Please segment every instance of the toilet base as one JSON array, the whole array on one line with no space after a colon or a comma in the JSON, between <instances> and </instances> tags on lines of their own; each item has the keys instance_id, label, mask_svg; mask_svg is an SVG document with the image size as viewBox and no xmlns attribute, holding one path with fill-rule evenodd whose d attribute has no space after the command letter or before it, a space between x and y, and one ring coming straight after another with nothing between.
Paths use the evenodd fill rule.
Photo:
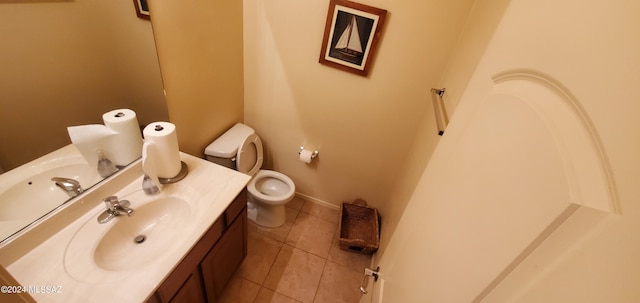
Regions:
<instances>
[{"instance_id":1,"label":"toilet base","mask_svg":"<svg viewBox=\"0 0 640 303\"><path fill-rule=\"evenodd\" d=\"M251 202L247 202L247 213L248 219L254 222L256 221L257 215L257 207Z\"/></svg>"},{"instance_id":2,"label":"toilet base","mask_svg":"<svg viewBox=\"0 0 640 303\"><path fill-rule=\"evenodd\" d=\"M273 228L282 226L286 221L286 211L284 205L270 206L264 206L254 202L248 201L247 204L247 213L248 219L261 226L265 227L269 227Z\"/></svg>"}]
</instances>

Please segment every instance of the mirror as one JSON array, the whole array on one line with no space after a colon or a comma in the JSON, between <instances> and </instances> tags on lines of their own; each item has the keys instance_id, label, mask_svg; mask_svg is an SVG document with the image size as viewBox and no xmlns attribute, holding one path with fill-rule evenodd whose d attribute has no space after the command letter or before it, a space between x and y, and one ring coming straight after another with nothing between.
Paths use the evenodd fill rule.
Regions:
<instances>
[{"instance_id":1,"label":"mirror","mask_svg":"<svg viewBox=\"0 0 640 303\"><path fill-rule=\"evenodd\" d=\"M11 170L70 144L67 126L90 124L103 124L102 114L117 108L128 108L134 110L141 126L156 121L168 121L168 114L150 21L137 16L134 3L130 0L0 0L0 35L4 41L0 51L0 146L0 173Z\"/></svg>"}]
</instances>

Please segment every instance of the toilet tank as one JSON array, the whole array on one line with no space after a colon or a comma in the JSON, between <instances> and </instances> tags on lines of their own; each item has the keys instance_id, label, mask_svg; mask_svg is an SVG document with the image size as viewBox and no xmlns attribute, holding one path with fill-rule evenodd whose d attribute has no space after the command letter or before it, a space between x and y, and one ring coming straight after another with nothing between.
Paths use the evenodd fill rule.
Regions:
<instances>
[{"instance_id":1,"label":"toilet tank","mask_svg":"<svg viewBox=\"0 0 640 303\"><path fill-rule=\"evenodd\" d=\"M254 130L250 127L241 123L238 123L224 133L205 148L205 158L209 161L235 170L236 168L235 158L241 143L250 135L254 133Z\"/></svg>"}]
</instances>

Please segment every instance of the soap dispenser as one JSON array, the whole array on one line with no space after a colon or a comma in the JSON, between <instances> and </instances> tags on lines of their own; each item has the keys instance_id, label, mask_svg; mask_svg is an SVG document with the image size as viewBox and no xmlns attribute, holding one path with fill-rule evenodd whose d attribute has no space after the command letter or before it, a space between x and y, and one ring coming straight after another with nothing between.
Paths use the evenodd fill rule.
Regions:
<instances>
[{"instance_id":1,"label":"soap dispenser","mask_svg":"<svg viewBox=\"0 0 640 303\"><path fill-rule=\"evenodd\" d=\"M114 163L106 157L102 151L102 150L98 149L97 152L98 159L97 168L98 172L101 177L105 178L111 175L117 171L117 169Z\"/></svg>"}]
</instances>

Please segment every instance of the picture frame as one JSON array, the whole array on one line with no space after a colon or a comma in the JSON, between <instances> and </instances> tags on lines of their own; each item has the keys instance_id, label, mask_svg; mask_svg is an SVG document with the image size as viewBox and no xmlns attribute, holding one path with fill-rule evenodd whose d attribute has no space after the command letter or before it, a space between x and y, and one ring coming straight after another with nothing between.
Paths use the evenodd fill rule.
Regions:
<instances>
[{"instance_id":1,"label":"picture frame","mask_svg":"<svg viewBox=\"0 0 640 303\"><path fill-rule=\"evenodd\" d=\"M137 16L144 19L150 20L150 18L149 9L147 4L147 0L133 0Z\"/></svg>"},{"instance_id":2,"label":"picture frame","mask_svg":"<svg viewBox=\"0 0 640 303\"><path fill-rule=\"evenodd\" d=\"M381 34L387 12L385 10L346 0L331 0L329 4L319 63L362 76L368 76Z\"/></svg>"}]
</instances>

